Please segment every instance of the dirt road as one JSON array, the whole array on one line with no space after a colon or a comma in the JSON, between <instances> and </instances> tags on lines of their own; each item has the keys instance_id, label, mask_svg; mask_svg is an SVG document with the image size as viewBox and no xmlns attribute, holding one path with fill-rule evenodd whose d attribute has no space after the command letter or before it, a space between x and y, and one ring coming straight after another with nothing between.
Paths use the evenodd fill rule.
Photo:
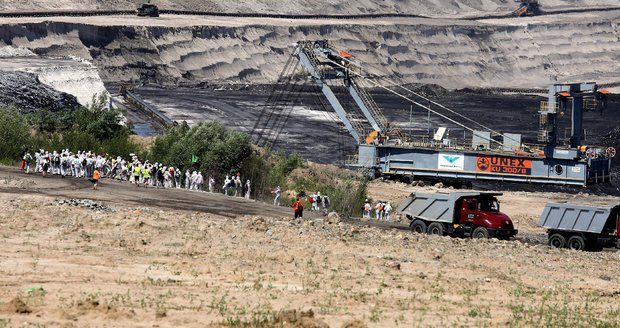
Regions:
<instances>
[{"instance_id":1,"label":"dirt road","mask_svg":"<svg viewBox=\"0 0 620 328\"><path fill-rule=\"evenodd\" d=\"M104 179L100 185L97 191L92 190L92 185L85 179L63 178L56 176L43 177L35 174L25 175L16 168L0 166L0 193L41 195L60 198L69 198L90 199L104 202L111 204L140 207L147 206L163 209L193 211L214 214L226 217L235 217L241 215L263 215L273 217L287 217L292 216L292 208L280 207L241 198L228 197L221 194L183 190L172 190L138 187L127 182L120 182Z\"/></svg>"}]
</instances>

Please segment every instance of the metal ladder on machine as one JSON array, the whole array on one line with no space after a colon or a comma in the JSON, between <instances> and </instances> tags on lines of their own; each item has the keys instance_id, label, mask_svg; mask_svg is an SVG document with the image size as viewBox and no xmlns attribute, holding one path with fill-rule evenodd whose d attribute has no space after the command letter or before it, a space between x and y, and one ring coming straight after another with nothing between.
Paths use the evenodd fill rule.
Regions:
<instances>
[{"instance_id":1,"label":"metal ladder on machine","mask_svg":"<svg viewBox=\"0 0 620 328\"><path fill-rule=\"evenodd\" d=\"M341 67L347 69L345 85L349 90L349 92L356 102L358 106L362 111L373 128L384 135L401 139L405 137L399 129L390 125L383 113L381 109L367 90L362 84L363 79L359 73L354 73L356 67L361 73L362 67L353 62L349 62ZM341 54L342 52L329 44L331 50L335 53Z\"/></svg>"},{"instance_id":2,"label":"metal ladder on machine","mask_svg":"<svg viewBox=\"0 0 620 328\"><path fill-rule=\"evenodd\" d=\"M389 126L389 124L382 111L373 98L364 87L362 87L356 78L350 78L350 83L352 87L356 90L360 97L362 101L364 106L368 108L371 115L377 123L378 126L383 133L390 136L402 139L403 136L400 130L394 127Z\"/></svg>"},{"instance_id":3,"label":"metal ladder on machine","mask_svg":"<svg viewBox=\"0 0 620 328\"><path fill-rule=\"evenodd\" d=\"M542 114L540 114L539 123L539 128L537 138L538 142L544 142L544 143L548 142L548 133L547 126L548 120L546 115Z\"/></svg>"},{"instance_id":4,"label":"metal ladder on machine","mask_svg":"<svg viewBox=\"0 0 620 328\"><path fill-rule=\"evenodd\" d=\"M371 117L372 117L372 121L376 122L377 127L375 129L383 131L387 130L387 120L381 112L378 106L371 97L365 89L360 86L356 78L351 77L348 81L351 88L353 88L352 92L357 94L362 102L360 107L365 107L368 111Z\"/></svg>"}]
</instances>

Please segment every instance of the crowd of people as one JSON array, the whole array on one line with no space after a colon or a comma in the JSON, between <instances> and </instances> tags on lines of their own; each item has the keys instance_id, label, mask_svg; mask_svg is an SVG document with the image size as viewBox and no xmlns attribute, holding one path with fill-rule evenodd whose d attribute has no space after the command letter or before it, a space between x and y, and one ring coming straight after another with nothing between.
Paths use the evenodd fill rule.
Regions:
<instances>
[{"instance_id":1,"label":"crowd of people","mask_svg":"<svg viewBox=\"0 0 620 328\"><path fill-rule=\"evenodd\" d=\"M240 173L225 176L221 189L217 190L215 177L210 176L206 179L201 171L188 169L184 172L178 167L157 162L151 163L147 160L140 160L136 154L130 154L131 158L127 160L121 157L111 157L90 151L78 151L74 153L67 149L59 151L38 150L33 154L25 150L20 154L21 162L20 168L25 174L38 173L44 175L55 175L89 179L93 184L95 190L100 179L105 178L128 182L138 186L185 189L212 192L223 192L225 195L250 199L252 188L250 178L244 184ZM305 202L309 204L311 211L322 211L326 214L331 204L330 197L317 192L305 197L305 201L298 197L293 203L296 218L302 218ZM273 205L281 206L282 189L278 186L272 192L274 196ZM383 210L389 218L388 203Z\"/></svg>"},{"instance_id":2,"label":"crowd of people","mask_svg":"<svg viewBox=\"0 0 620 328\"><path fill-rule=\"evenodd\" d=\"M367 198L362 209L363 213L363 218L372 219L373 209L374 207L375 216L376 219L382 221L380 220L389 221L390 219L390 215L393 209L390 202L380 201L377 202L373 208L373 206Z\"/></svg>"},{"instance_id":3,"label":"crowd of people","mask_svg":"<svg viewBox=\"0 0 620 328\"><path fill-rule=\"evenodd\" d=\"M27 174L33 173L40 173L45 176L49 174L56 175L90 179L93 183L95 188L99 179L103 177L136 184L137 186L185 189L203 191L205 190L205 176L198 170L187 170L183 173L180 168L156 162L151 164L148 160L141 160L134 154L130 154L131 158L127 160L119 156L115 158L89 151L70 152L67 148L60 151L53 151L39 150L32 154L28 151L23 151L20 156L22 161L20 169ZM249 199L251 194L251 182L248 178L244 184L241 179L241 174L237 173L234 177L226 176L221 190L227 195ZM215 185L216 183L214 176L209 176L206 180L209 192L217 192Z\"/></svg>"},{"instance_id":4,"label":"crowd of people","mask_svg":"<svg viewBox=\"0 0 620 328\"><path fill-rule=\"evenodd\" d=\"M330 200L328 196L324 195L322 196L320 192L318 192L313 194L308 197L308 201L313 211L317 211L326 210L329 208L330 204Z\"/></svg>"}]
</instances>

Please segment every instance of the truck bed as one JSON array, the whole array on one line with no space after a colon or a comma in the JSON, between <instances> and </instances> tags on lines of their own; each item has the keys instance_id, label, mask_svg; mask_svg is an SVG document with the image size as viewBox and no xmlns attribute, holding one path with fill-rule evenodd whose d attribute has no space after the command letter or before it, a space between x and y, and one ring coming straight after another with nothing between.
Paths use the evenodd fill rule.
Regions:
<instances>
[{"instance_id":1,"label":"truck bed","mask_svg":"<svg viewBox=\"0 0 620 328\"><path fill-rule=\"evenodd\" d=\"M433 222L454 223L456 207L460 199L466 197L474 197L483 195L496 196L502 195L501 193L481 192L454 192L450 193L413 193L400 204L396 211L411 217Z\"/></svg>"},{"instance_id":2,"label":"truck bed","mask_svg":"<svg viewBox=\"0 0 620 328\"><path fill-rule=\"evenodd\" d=\"M602 233L606 225L609 225L608 220L613 220L615 224L615 217L609 218L620 209L620 205L596 206L590 206L565 203L548 203L545 208L540 218L540 226L550 229L555 230L576 232L593 233L598 234Z\"/></svg>"}]
</instances>

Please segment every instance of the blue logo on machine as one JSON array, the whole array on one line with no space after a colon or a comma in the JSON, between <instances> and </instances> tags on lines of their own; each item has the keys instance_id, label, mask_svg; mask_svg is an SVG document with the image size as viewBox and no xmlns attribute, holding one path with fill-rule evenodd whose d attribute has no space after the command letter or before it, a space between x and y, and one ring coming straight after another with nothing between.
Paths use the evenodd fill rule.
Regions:
<instances>
[{"instance_id":1,"label":"blue logo on machine","mask_svg":"<svg viewBox=\"0 0 620 328\"><path fill-rule=\"evenodd\" d=\"M461 156L444 155L443 154L444 159L450 163L452 164L461 159Z\"/></svg>"},{"instance_id":2,"label":"blue logo on machine","mask_svg":"<svg viewBox=\"0 0 620 328\"><path fill-rule=\"evenodd\" d=\"M438 154L437 169L439 170L462 171L464 170L465 157L463 154L443 153Z\"/></svg>"}]
</instances>

